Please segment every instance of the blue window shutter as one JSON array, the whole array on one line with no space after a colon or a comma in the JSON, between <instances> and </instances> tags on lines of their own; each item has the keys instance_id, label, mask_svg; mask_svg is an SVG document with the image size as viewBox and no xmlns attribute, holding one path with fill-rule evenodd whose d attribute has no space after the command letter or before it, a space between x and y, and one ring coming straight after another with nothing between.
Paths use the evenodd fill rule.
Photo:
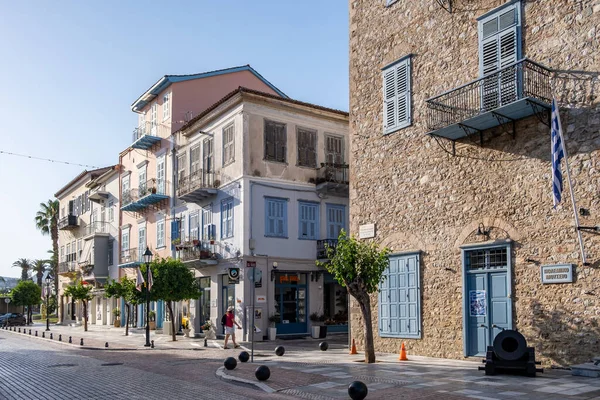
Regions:
<instances>
[{"instance_id":1,"label":"blue window shutter","mask_svg":"<svg viewBox=\"0 0 600 400\"><path fill-rule=\"evenodd\" d=\"M172 221L171 222L171 241L175 240L175 239L179 238L180 235L179 222L178 220L174 220ZM172 243L171 245L171 250L175 249L174 248L174 246Z\"/></svg>"},{"instance_id":2,"label":"blue window shutter","mask_svg":"<svg viewBox=\"0 0 600 400\"><path fill-rule=\"evenodd\" d=\"M410 125L412 122L411 97L411 57L408 56L383 70L383 112L384 116L383 121L384 134L390 133Z\"/></svg>"},{"instance_id":3,"label":"blue window shutter","mask_svg":"<svg viewBox=\"0 0 600 400\"><path fill-rule=\"evenodd\" d=\"M319 205L314 203L299 202L299 239L310 239L315 240L319 238Z\"/></svg>"},{"instance_id":4,"label":"blue window shutter","mask_svg":"<svg viewBox=\"0 0 600 400\"><path fill-rule=\"evenodd\" d=\"M411 124L411 98L410 94L411 86L411 61L410 57L405 60L396 66L397 96L397 128L402 128Z\"/></svg>"},{"instance_id":5,"label":"blue window shutter","mask_svg":"<svg viewBox=\"0 0 600 400\"><path fill-rule=\"evenodd\" d=\"M385 280L380 284L379 305L379 332L381 337L421 338L421 295L419 273L419 253L399 256L390 256L389 267L384 271Z\"/></svg>"},{"instance_id":6,"label":"blue window shutter","mask_svg":"<svg viewBox=\"0 0 600 400\"><path fill-rule=\"evenodd\" d=\"M327 204L326 212L327 218L327 239L338 239L340 231L346 228L345 221L346 223L346 209L344 205Z\"/></svg>"},{"instance_id":7,"label":"blue window shutter","mask_svg":"<svg viewBox=\"0 0 600 400\"><path fill-rule=\"evenodd\" d=\"M265 198L265 236L282 237L287 237L287 199L269 198Z\"/></svg>"}]
</instances>

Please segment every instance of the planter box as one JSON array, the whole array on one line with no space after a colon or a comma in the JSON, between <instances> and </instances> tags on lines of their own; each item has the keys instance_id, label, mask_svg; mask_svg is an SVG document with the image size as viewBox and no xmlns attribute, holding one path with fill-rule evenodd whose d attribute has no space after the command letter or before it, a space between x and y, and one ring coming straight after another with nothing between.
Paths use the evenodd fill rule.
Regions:
<instances>
[{"instance_id":1,"label":"planter box","mask_svg":"<svg viewBox=\"0 0 600 400\"><path fill-rule=\"evenodd\" d=\"M276 340L277 330L277 328L269 327L268 330L268 338L271 342L272 341Z\"/></svg>"},{"instance_id":2,"label":"planter box","mask_svg":"<svg viewBox=\"0 0 600 400\"><path fill-rule=\"evenodd\" d=\"M319 338L321 339L326 338L327 334L327 326L325 325L321 326L320 325Z\"/></svg>"},{"instance_id":3,"label":"planter box","mask_svg":"<svg viewBox=\"0 0 600 400\"><path fill-rule=\"evenodd\" d=\"M320 334L320 326L312 326L311 329L311 337L314 339L318 339Z\"/></svg>"}]
</instances>

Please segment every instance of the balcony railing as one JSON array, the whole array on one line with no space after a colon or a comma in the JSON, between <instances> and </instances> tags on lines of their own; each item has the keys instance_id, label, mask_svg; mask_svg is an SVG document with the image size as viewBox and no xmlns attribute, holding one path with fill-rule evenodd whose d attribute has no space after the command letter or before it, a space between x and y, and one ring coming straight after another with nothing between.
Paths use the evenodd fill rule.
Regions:
<instances>
[{"instance_id":1,"label":"balcony railing","mask_svg":"<svg viewBox=\"0 0 600 400\"><path fill-rule=\"evenodd\" d=\"M143 262L143 256L144 250L138 250L138 248L130 248L121 251L119 261L119 266L123 267L129 265L133 266L139 264Z\"/></svg>"},{"instance_id":2,"label":"balcony railing","mask_svg":"<svg viewBox=\"0 0 600 400\"><path fill-rule=\"evenodd\" d=\"M181 261L205 260L216 259L216 258L213 252L210 248L208 242L202 242L197 245L177 247L180 248L179 253L179 257Z\"/></svg>"},{"instance_id":3,"label":"balcony railing","mask_svg":"<svg viewBox=\"0 0 600 400\"><path fill-rule=\"evenodd\" d=\"M84 236L88 236L98 234L106 234L110 233L111 224L107 222L96 221L89 224L84 228Z\"/></svg>"},{"instance_id":4,"label":"balcony railing","mask_svg":"<svg viewBox=\"0 0 600 400\"><path fill-rule=\"evenodd\" d=\"M146 208L169 198L169 183L165 180L153 179L140 183L139 188L130 189L122 194L122 203L121 210L126 211L140 211Z\"/></svg>"},{"instance_id":5,"label":"balcony railing","mask_svg":"<svg viewBox=\"0 0 600 400\"><path fill-rule=\"evenodd\" d=\"M221 183L220 178L220 172L208 171L200 169L180 178L177 187L177 196L182 200L188 202L195 202L204 200L216 194L217 190Z\"/></svg>"},{"instance_id":6,"label":"balcony railing","mask_svg":"<svg viewBox=\"0 0 600 400\"><path fill-rule=\"evenodd\" d=\"M146 122L134 129L132 137L132 147L146 150L151 148L160 142L162 137L168 137L170 134L170 127L161 124L150 122Z\"/></svg>"},{"instance_id":7,"label":"balcony railing","mask_svg":"<svg viewBox=\"0 0 600 400\"><path fill-rule=\"evenodd\" d=\"M325 192L342 195L348 195L349 183L349 164L327 163L321 163L321 166L318 171L316 183L318 192Z\"/></svg>"},{"instance_id":8,"label":"balcony railing","mask_svg":"<svg viewBox=\"0 0 600 400\"><path fill-rule=\"evenodd\" d=\"M465 136L521 119L550 108L551 98L551 70L539 64L527 59L522 59L499 70L427 100L427 124L430 134L451 139L458 139Z\"/></svg>"},{"instance_id":9,"label":"balcony railing","mask_svg":"<svg viewBox=\"0 0 600 400\"><path fill-rule=\"evenodd\" d=\"M58 273L61 274L76 271L77 267L76 262L74 261L62 261L64 262L59 262L58 267Z\"/></svg>"},{"instance_id":10,"label":"balcony railing","mask_svg":"<svg viewBox=\"0 0 600 400\"><path fill-rule=\"evenodd\" d=\"M76 229L78 226L78 217L74 215L69 214L69 215L60 219L57 225L58 229L61 230L67 230Z\"/></svg>"},{"instance_id":11,"label":"balcony railing","mask_svg":"<svg viewBox=\"0 0 600 400\"><path fill-rule=\"evenodd\" d=\"M338 239L325 239L323 240L317 240L317 259L321 260L328 259L329 259L328 254L328 248L331 248L335 250L336 246L337 248Z\"/></svg>"}]
</instances>

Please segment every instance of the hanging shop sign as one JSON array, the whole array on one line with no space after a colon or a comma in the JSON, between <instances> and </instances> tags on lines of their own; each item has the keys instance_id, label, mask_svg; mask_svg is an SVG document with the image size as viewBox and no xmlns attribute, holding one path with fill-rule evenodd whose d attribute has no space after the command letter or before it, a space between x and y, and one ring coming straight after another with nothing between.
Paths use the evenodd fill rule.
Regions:
<instances>
[{"instance_id":1,"label":"hanging shop sign","mask_svg":"<svg viewBox=\"0 0 600 400\"><path fill-rule=\"evenodd\" d=\"M541 280L543 284L569 283L573 282L573 264L559 264L557 265L547 265L541 266Z\"/></svg>"},{"instance_id":2,"label":"hanging shop sign","mask_svg":"<svg viewBox=\"0 0 600 400\"><path fill-rule=\"evenodd\" d=\"M233 267L228 269L228 272L229 284L237 284L239 283L240 269L237 267Z\"/></svg>"}]
</instances>

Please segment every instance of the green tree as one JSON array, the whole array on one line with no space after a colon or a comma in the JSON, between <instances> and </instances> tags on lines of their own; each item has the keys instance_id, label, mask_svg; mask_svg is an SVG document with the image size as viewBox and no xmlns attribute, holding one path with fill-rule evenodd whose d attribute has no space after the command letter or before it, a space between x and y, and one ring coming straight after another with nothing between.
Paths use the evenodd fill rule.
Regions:
<instances>
[{"instance_id":1,"label":"green tree","mask_svg":"<svg viewBox=\"0 0 600 400\"><path fill-rule=\"evenodd\" d=\"M383 278L383 273L389 264L388 259L389 249L385 248L380 250L379 246L373 242L358 241L355 237L350 237L342 230L338 238L338 242L335 248L329 247L327 251L329 262L316 262L318 266L322 267L332 274L341 285L347 288L349 294L356 299L359 304L364 321L365 353L365 363L375 363L375 355L373 339L373 330L371 312L371 295L378 292L380 284Z\"/></svg>"},{"instance_id":2,"label":"green tree","mask_svg":"<svg viewBox=\"0 0 600 400\"><path fill-rule=\"evenodd\" d=\"M41 231L43 235L50 235L52 242L52 247L53 255L51 262L52 275L57 278L58 274L58 229L59 207L59 201L50 199L45 203L40 203L40 209L35 215L36 228ZM55 287L55 292L58 293L58 279L55 279L54 283Z\"/></svg>"},{"instance_id":3,"label":"green tree","mask_svg":"<svg viewBox=\"0 0 600 400\"><path fill-rule=\"evenodd\" d=\"M83 306L84 324L84 331L87 331L87 321L88 316L87 309L87 302L93 298L92 292L93 287L88 285L84 285L80 282L77 283L66 288L64 292L65 296L71 297L72 299L81 301Z\"/></svg>"},{"instance_id":4,"label":"green tree","mask_svg":"<svg viewBox=\"0 0 600 400\"><path fill-rule=\"evenodd\" d=\"M150 291L150 298L155 301L161 299L166 302L172 325L172 340L176 342L175 318L173 312L173 302L177 302L190 299L198 299L201 294L199 287L193 273L184 265L178 260L168 259L157 259L151 263L151 269L153 277L153 285ZM141 266L142 275L146 278L146 265ZM145 298L145 288L142 294L142 298Z\"/></svg>"},{"instance_id":5,"label":"green tree","mask_svg":"<svg viewBox=\"0 0 600 400\"><path fill-rule=\"evenodd\" d=\"M11 292L11 300L15 305L19 305L27 307L27 323L30 324L31 322L32 306L37 305L41 303L41 289L33 281L27 280L21 280L17 285Z\"/></svg>"},{"instance_id":6,"label":"green tree","mask_svg":"<svg viewBox=\"0 0 600 400\"><path fill-rule=\"evenodd\" d=\"M37 259L32 261L31 271L35 273L37 285L41 287L42 285L42 279L43 275L46 270L47 266L49 262L50 261L46 260Z\"/></svg>"},{"instance_id":7,"label":"green tree","mask_svg":"<svg viewBox=\"0 0 600 400\"><path fill-rule=\"evenodd\" d=\"M135 281L125 276L119 281L111 280L105 287L105 296L109 298L123 298L126 306L126 313L125 317L126 323L126 330L125 335L128 335L130 312L130 306L139 304L143 300L141 297L141 292L136 289Z\"/></svg>"},{"instance_id":8,"label":"green tree","mask_svg":"<svg viewBox=\"0 0 600 400\"><path fill-rule=\"evenodd\" d=\"M31 261L25 258L20 258L20 259L14 262L13 262L12 266L15 267L21 268L21 280L28 280L29 278L29 272L32 268L32 266Z\"/></svg>"}]
</instances>

